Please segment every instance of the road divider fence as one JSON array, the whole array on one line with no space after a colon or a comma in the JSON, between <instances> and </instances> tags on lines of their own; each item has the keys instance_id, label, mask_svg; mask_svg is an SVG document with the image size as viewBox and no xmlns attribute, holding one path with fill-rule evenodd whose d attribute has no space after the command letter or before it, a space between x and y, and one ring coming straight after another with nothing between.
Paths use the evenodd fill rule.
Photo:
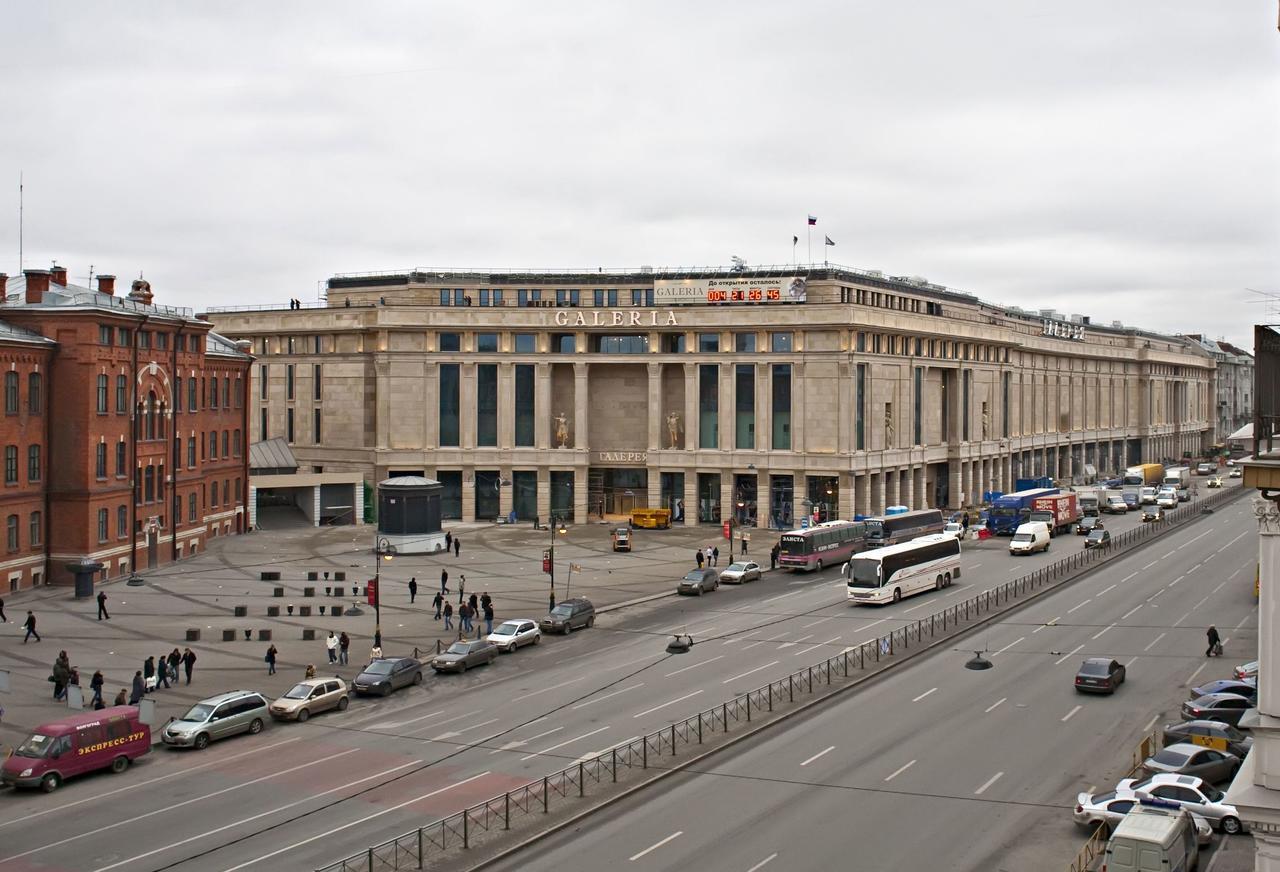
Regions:
<instances>
[{"instance_id":1,"label":"road divider fence","mask_svg":"<svg viewBox=\"0 0 1280 872\"><path fill-rule=\"evenodd\" d=\"M875 669L884 661L903 661L908 652L968 628L973 622L1010 606L1014 600L1038 590L1051 588L1121 554L1124 546L1143 542L1186 523L1202 511L1241 494L1238 489L1224 489L1200 501L1165 514L1161 520L1148 522L1115 538L1109 548L1089 548L1019 578L978 593L964 601L841 652L643 736L582 759L552 773L315 870L319 872L394 872L425 867L453 852L474 848L484 836L509 831L520 817L549 814L558 806L585 799L595 789L618 784L631 772L644 772L661 761L679 758L682 749L695 748L764 720L795 702L797 697L811 697Z\"/></svg>"}]
</instances>

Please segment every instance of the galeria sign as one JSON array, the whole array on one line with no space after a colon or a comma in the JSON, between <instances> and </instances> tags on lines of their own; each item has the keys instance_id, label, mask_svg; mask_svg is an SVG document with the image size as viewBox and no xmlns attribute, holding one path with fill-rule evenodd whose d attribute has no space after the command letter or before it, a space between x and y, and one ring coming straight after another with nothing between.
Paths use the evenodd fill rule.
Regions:
<instances>
[{"instance_id":1,"label":"galeria sign","mask_svg":"<svg viewBox=\"0 0 1280 872\"><path fill-rule=\"evenodd\" d=\"M554 320L557 326L593 327L626 326L642 327L679 326L674 312L660 312L656 310L636 310L580 311L556 310Z\"/></svg>"}]
</instances>

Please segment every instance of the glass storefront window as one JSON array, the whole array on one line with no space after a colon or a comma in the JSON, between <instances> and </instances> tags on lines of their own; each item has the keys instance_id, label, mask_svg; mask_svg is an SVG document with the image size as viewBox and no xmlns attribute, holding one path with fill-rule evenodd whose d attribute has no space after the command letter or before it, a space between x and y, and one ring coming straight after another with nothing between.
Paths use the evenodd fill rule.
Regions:
<instances>
[{"instance_id":1,"label":"glass storefront window","mask_svg":"<svg viewBox=\"0 0 1280 872\"><path fill-rule=\"evenodd\" d=\"M440 507L441 519L462 519L462 475L460 471L437 471L435 478L442 483Z\"/></svg>"},{"instance_id":2,"label":"glass storefront window","mask_svg":"<svg viewBox=\"0 0 1280 872\"><path fill-rule=\"evenodd\" d=\"M515 382L514 386L515 400L515 445L519 447L532 447L535 443L535 366L527 364L515 365Z\"/></svg>"},{"instance_id":3,"label":"glass storefront window","mask_svg":"<svg viewBox=\"0 0 1280 872\"><path fill-rule=\"evenodd\" d=\"M660 507L669 509L672 513L672 523L675 524L684 522L684 473L662 472L660 476Z\"/></svg>"},{"instance_id":4,"label":"glass storefront window","mask_svg":"<svg viewBox=\"0 0 1280 872\"><path fill-rule=\"evenodd\" d=\"M698 473L698 520L703 523L721 523L720 488L720 473Z\"/></svg>"},{"instance_id":5,"label":"glass storefront window","mask_svg":"<svg viewBox=\"0 0 1280 872\"><path fill-rule=\"evenodd\" d=\"M476 367L477 373L476 387L477 397L476 412L477 440L476 445L482 447L497 447L497 364L481 364Z\"/></svg>"},{"instance_id":6,"label":"glass storefront window","mask_svg":"<svg viewBox=\"0 0 1280 872\"><path fill-rule=\"evenodd\" d=\"M553 471L550 474L551 501L550 499L552 519L559 521L574 522L573 497L574 472L570 471Z\"/></svg>"},{"instance_id":7,"label":"glass storefront window","mask_svg":"<svg viewBox=\"0 0 1280 872\"><path fill-rule=\"evenodd\" d=\"M776 529L788 530L794 528L795 521L793 509L794 497L794 485L793 476L787 475L783 476L773 475L770 479L770 526Z\"/></svg>"},{"instance_id":8,"label":"glass storefront window","mask_svg":"<svg viewBox=\"0 0 1280 872\"><path fill-rule=\"evenodd\" d=\"M735 446L739 449L751 449L755 447L754 429L755 419L755 367L751 364L740 364L735 366Z\"/></svg>"},{"instance_id":9,"label":"glass storefront window","mask_svg":"<svg viewBox=\"0 0 1280 872\"><path fill-rule=\"evenodd\" d=\"M771 404L772 438L771 446L773 450L791 450L791 364L775 364L771 367L772 373L772 400Z\"/></svg>"},{"instance_id":10,"label":"glass storefront window","mask_svg":"<svg viewBox=\"0 0 1280 872\"><path fill-rule=\"evenodd\" d=\"M478 471L474 475L475 516L477 520L495 520L500 512L500 475L498 471Z\"/></svg>"}]
</instances>

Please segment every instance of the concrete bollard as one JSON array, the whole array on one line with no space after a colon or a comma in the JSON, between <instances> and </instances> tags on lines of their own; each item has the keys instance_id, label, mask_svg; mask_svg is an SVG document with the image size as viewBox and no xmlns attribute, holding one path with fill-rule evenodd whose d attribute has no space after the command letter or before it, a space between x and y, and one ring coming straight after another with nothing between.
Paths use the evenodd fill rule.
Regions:
<instances>
[{"instance_id":1,"label":"concrete bollard","mask_svg":"<svg viewBox=\"0 0 1280 872\"><path fill-rule=\"evenodd\" d=\"M235 641L236 634L234 629L222 629L222 641L227 642Z\"/></svg>"},{"instance_id":2,"label":"concrete bollard","mask_svg":"<svg viewBox=\"0 0 1280 872\"><path fill-rule=\"evenodd\" d=\"M243 605L235 605L234 608L234 617L247 617L247 606Z\"/></svg>"},{"instance_id":3,"label":"concrete bollard","mask_svg":"<svg viewBox=\"0 0 1280 872\"><path fill-rule=\"evenodd\" d=\"M185 640L189 642L199 641L201 636L201 631L197 628L187 628L185 636Z\"/></svg>"}]
</instances>

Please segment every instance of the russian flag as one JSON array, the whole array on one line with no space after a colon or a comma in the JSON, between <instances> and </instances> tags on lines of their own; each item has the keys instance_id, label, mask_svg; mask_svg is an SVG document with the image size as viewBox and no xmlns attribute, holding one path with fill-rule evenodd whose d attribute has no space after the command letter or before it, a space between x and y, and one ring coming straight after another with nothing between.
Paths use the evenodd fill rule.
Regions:
<instances>
[{"instance_id":1,"label":"russian flag","mask_svg":"<svg viewBox=\"0 0 1280 872\"><path fill-rule=\"evenodd\" d=\"M816 225L817 221L816 216L808 215L808 226L812 226Z\"/></svg>"}]
</instances>

